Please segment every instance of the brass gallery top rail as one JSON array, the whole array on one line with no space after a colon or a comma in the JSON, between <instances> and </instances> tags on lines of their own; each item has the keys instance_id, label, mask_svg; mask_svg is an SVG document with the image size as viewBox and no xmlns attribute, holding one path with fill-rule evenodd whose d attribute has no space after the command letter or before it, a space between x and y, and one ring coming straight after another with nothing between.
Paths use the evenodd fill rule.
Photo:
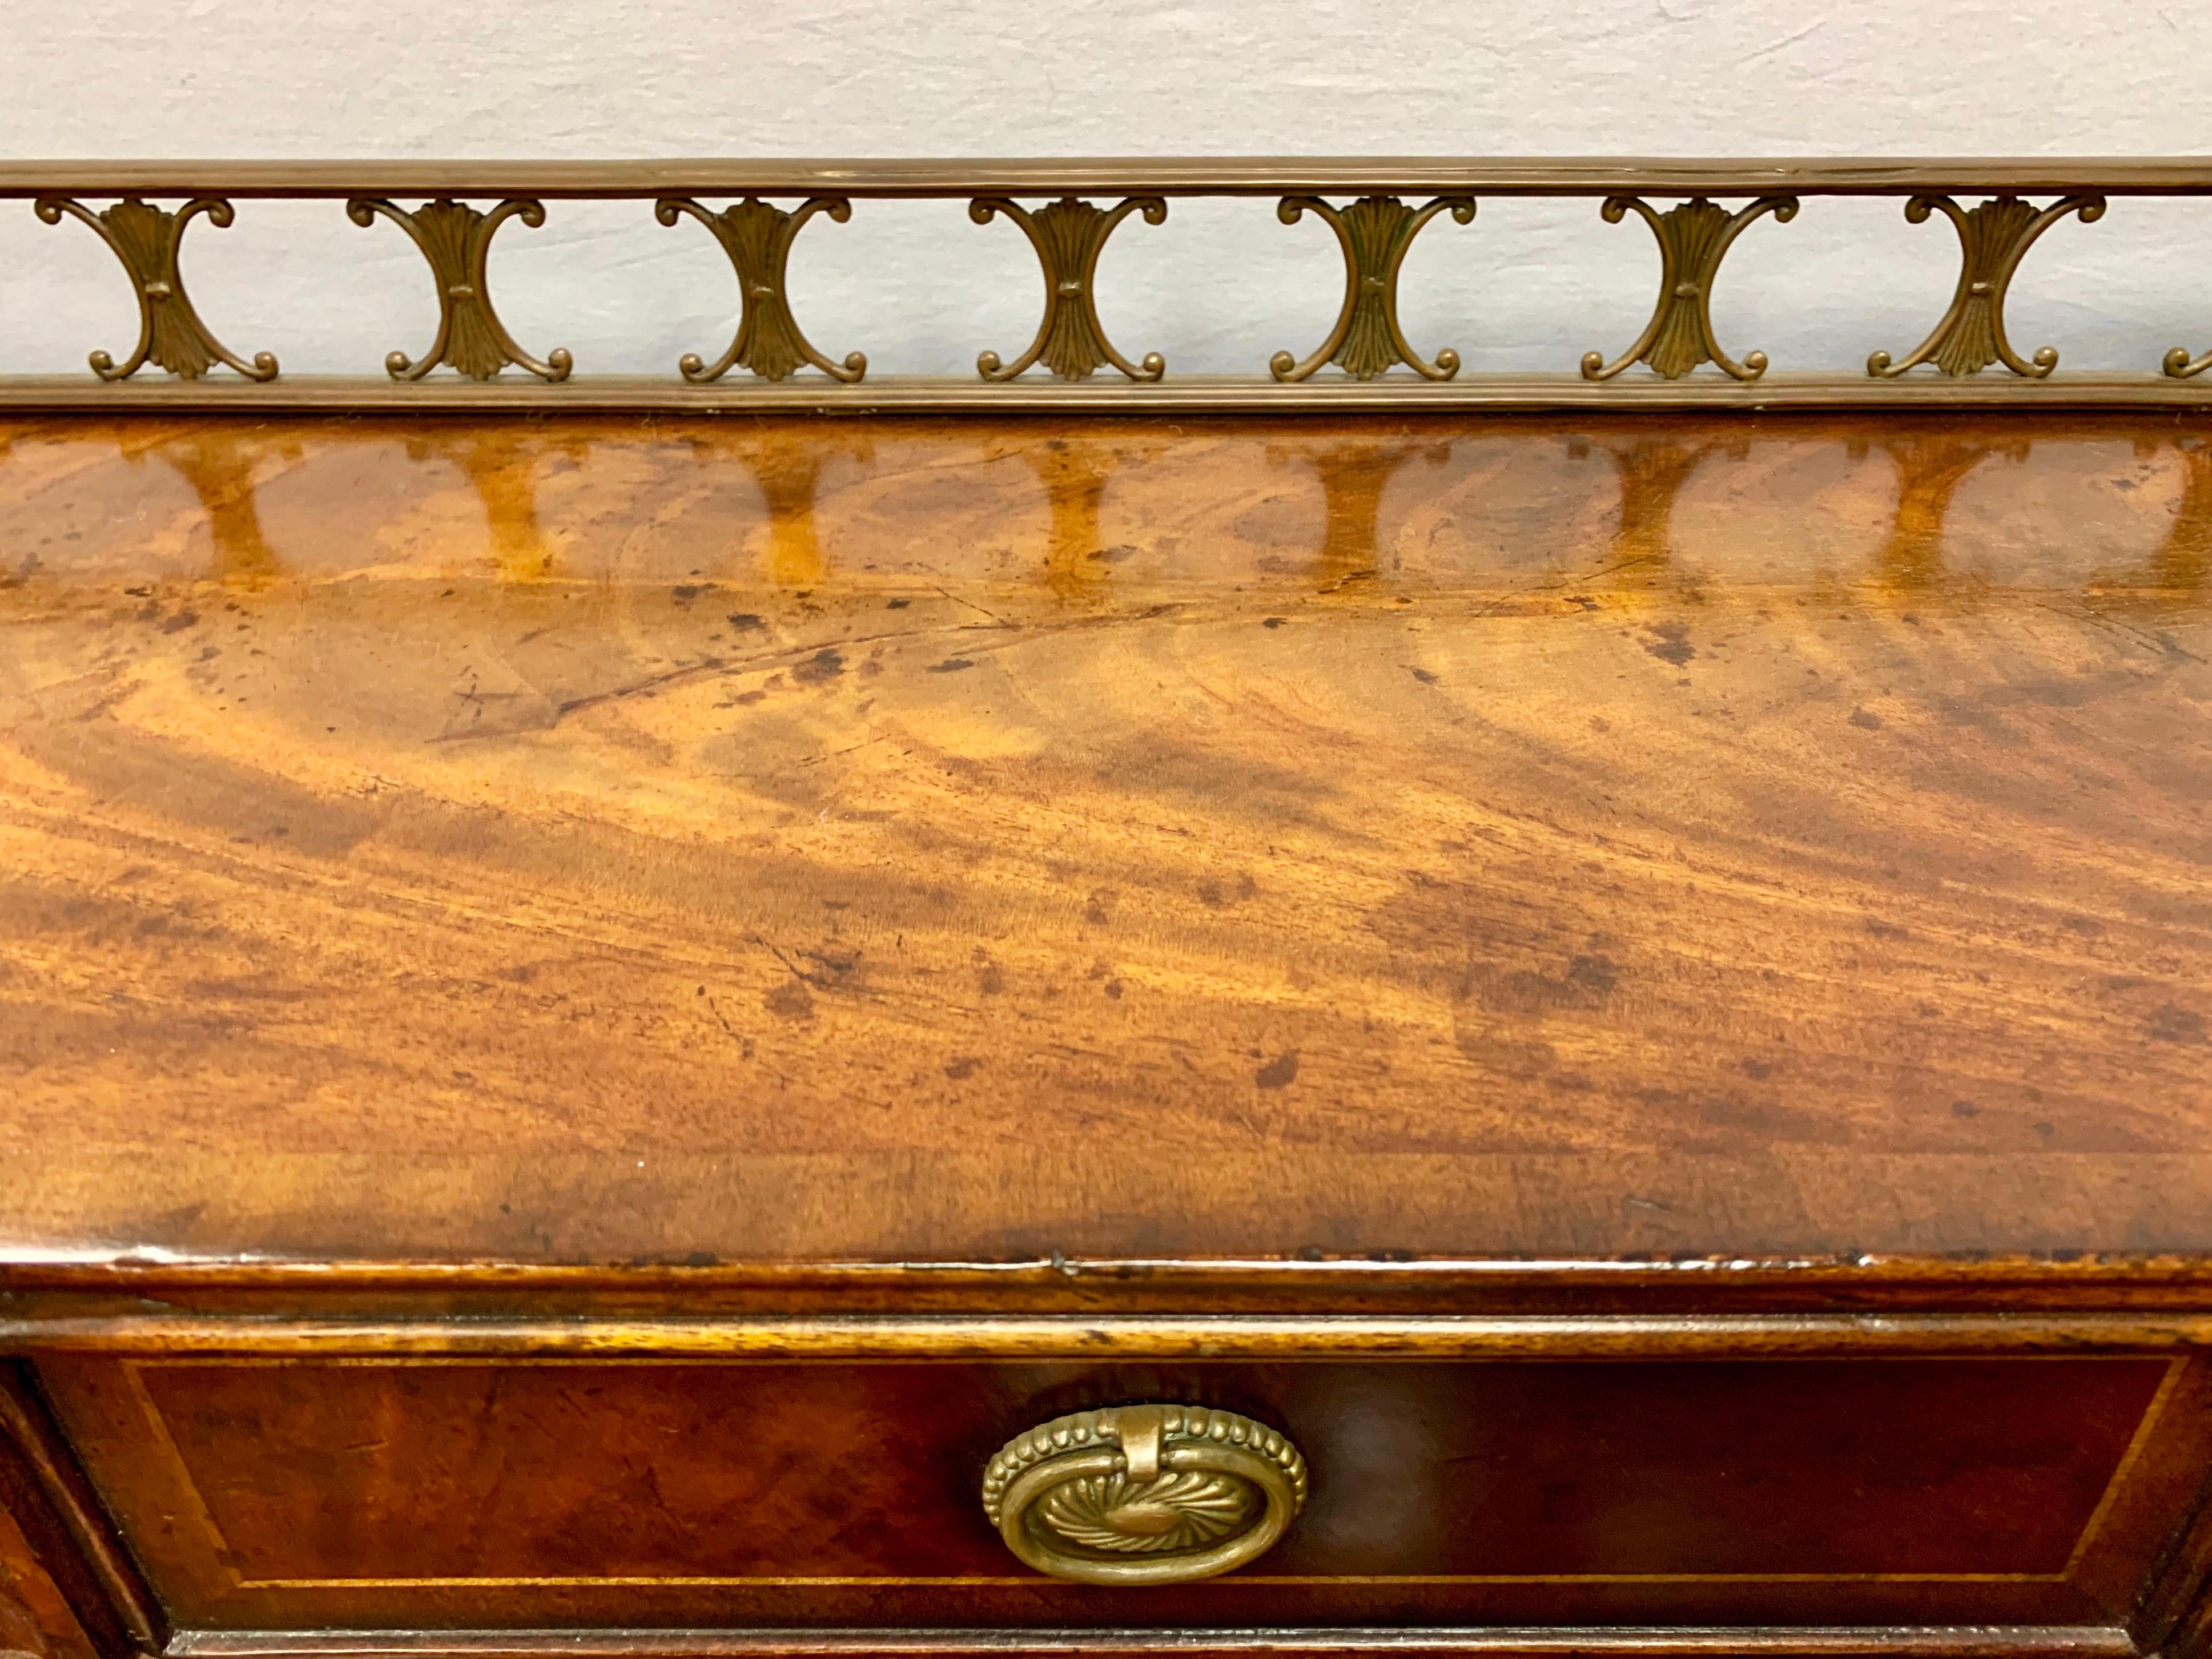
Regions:
<instances>
[{"instance_id":1,"label":"brass gallery top rail","mask_svg":"<svg viewBox=\"0 0 2212 1659\"><path fill-rule=\"evenodd\" d=\"M493 161L0 160L0 198L54 194L316 198L413 195L583 199L672 195L902 198L1127 194L1164 197L1367 193L1581 196L1914 195L1966 192L2148 195L2212 194L2212 157L1725 159L1565 157L1441 158L1341 157Z\"/></svg>"}]
</instances>

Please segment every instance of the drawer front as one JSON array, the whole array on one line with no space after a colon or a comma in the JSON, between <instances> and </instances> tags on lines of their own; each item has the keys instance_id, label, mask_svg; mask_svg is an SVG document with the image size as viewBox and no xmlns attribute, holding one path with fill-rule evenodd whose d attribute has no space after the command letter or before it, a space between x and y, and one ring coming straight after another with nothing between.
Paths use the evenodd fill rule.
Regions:
<instances>
[{"instance_id":1,"label":"drawer front","mask_svg":"<svg viewBox=\"0 0 2212 1659\"><path fill-rule=\"evenodd\" d=\"M1257 1360L1095 1364L939 1361L50 1357L40 1367L46 1391L120 1528L180 1626L210 1629L416 1628L446 1626L1255 1626L1413 1624L2112 1625L2124 1617L2203 1475L2211 1419L2200 1360L2157 1354L1713 1359ZM1279 1546L1238 1572L1194 1584L1102 1587L1042 1577L1009 1553L978 1499L987 1461L1011 1436L1066 1413L1144 1399L1206 1403L1272 1425L1304 1453L1310 1498Z\"/></svg>"}]
</instances>

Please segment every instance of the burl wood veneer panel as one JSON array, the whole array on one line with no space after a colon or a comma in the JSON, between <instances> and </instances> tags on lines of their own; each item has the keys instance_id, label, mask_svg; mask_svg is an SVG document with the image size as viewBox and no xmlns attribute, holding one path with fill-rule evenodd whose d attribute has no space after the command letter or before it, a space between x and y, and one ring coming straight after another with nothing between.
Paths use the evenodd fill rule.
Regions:
<instances>
[{"instance_id":1,"label":"burl wood veneer panel","mask_svg":"<svg viewBox=\"0 0 2212 1659\"><path fill-rule=\"evenodd\" d=\"M1281 1624L1407 1620L2098 1624L2122 1617L2206 1457L2200 1393L2164 1358L2083 1357L1707 1362L1230 1363L1173 1366L608 1362L49 1360L46 1376L126 1534L180 1623L217 1627L482 1624ZM1285 1542L1253 1569L1202 1585L1134 1592L1052 1582L1019 1567L982 1515L975 1489L983 1461L1012 1431L1070 1408L1133 1397L1200 1398L1260 1413L1301 1445L1315 1469L1311 1504Z\"/></svg>"},{"instance_id":2,"label":"burl wood veneer panel","mask_svg":"<svg viewBox=\"0 0 2212 1659\"><path fill-rule=\"evenodd\" d=\"M2169 417L1376 422L653 420L14 423L0 441L0 1234L28 1253L98 1241L193 1252L562 1260L1741 1252L2153 1250L2212 1245L2212 456L2198 423Z\"/></svg>"}]
</instances>

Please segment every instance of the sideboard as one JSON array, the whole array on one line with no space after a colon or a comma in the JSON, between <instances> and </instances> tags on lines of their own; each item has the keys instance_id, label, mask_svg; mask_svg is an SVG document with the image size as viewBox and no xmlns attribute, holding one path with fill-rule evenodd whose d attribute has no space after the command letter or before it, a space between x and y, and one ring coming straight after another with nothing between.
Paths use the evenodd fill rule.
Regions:
<instances>
[{"instance_id":1,"label":"sideboard","mask_svg":"<svg viewBox=\"0 0 2212 1659\"><path fill-rule=\"evenodd\" d=\"M1030 379L878 386L839 356L689 361L660 388L530 371L292 384L241 355L0 384L0 1648L43 1659L1434 1653L2207 1659L2212 1624L2212 389L2181 359L2070 380L2039 360L1776 384L1745 356L1674 373L1656 361L1510 383L1335 362L1182 392L1133 356L1095 386L1047 327ZM182 353L173 286L144 300L149 335ZM61 163L0 187L56 201ZM162 184L86 173L80 196Z\"/></svg>"}]
</instances>

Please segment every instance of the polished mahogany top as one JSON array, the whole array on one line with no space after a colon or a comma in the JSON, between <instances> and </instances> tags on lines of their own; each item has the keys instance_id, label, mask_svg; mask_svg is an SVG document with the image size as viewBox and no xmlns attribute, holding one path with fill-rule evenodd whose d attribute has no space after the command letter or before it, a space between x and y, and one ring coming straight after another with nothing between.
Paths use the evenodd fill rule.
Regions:
<instances>
[{"instance_id":1,"label":"polished mahogany top","mask_svg":"<svg viewBox=\"0 0 2212 1659\"><path fill-rule=\"evenodd\" d=\"M2160 1253L2212 1249L2212 428L2171 416L1446 420L70 420L0 430L0 1257L185 1255L608 1262Z\"/></svg>"}]
</instances>

